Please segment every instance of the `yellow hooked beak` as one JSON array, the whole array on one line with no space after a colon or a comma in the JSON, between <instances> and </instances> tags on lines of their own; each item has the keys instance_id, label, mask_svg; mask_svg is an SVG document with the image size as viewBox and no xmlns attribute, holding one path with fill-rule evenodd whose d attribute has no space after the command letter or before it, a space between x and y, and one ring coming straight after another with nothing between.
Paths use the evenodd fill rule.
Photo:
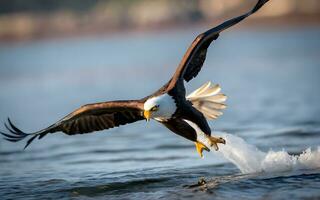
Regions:
<instances>
[{"instance_id":1,"label":"yellow hooked beak","mask_svg":"<svg viewBox=\"0 0 320 200\"><path fill-rule=\"evenodd\" d=\"M144 116L147 122L148 121L149 121L151 117L151 111L145 110L144 112Z\"/></svg>"}]
</instances>

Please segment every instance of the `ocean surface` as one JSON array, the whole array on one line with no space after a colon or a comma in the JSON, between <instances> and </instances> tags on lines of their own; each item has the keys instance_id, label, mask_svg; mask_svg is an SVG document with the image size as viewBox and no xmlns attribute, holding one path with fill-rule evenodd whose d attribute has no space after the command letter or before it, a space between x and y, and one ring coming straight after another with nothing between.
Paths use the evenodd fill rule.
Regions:
<instances>
[{"instance_id":1,"label":"ocean surface","mask_svg":"<svg viewBox=\"0 0 320 200\"><path fill-rule=\"evenodd\" d=\"M223 92L228 96L227 109L218 120L210 122L214 135L222 135L228 143L217 152L205 152L203 160L199 157L192 142L174 134L158 123L142 121L118 128L84 135L69 136L59 133L49 135L41 140L35 140L29 148L23 150L24 142L12 143L0 139L0 199L184 199L320 199L320 29L313 27L296 28L229 29L210 47L204 67L197 77L186 85L189 93L209 80L220 84ZM5 122L8 116L22 131L31 132L46 127L83 104L119 99L136 99L147 95L163 85L170 78L187 48L196 35L209 27L195 27L190 29L144 33L122 33L117 35L66 39L57 39L0 44L0 122ZM0 124L0 131L5 131L5 127Z\"/></svg>"}]
</instances>

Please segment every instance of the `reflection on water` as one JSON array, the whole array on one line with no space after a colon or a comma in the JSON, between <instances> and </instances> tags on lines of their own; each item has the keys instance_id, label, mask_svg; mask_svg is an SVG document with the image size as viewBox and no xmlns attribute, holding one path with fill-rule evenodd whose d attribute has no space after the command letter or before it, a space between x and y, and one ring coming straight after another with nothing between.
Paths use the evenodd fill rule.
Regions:
<instances>
[{"instance_id":1,"label":"reflection on water","mask_svg":"<svg viewBox=\"0 0 320 200\"><path fill-rule=\"evenodd\" d=\"M24 143L12 144L0 139L0 195L9 198L68 198L72 197L147 198L184 198L219 199L236 197L251 198L283 198L289 195L296 198L319 197L319 170L254 176L238 179L239 170L223 158L209 153L205 153L205 159L199 159L192 143L170 132L155 122L148 123L142 122L94 134L67 136L63 134L53 134L40 141L35 141L26 151L22 151ZM199 31L199 28L183 31L143 34L130 34L101 38L87 38L63 40L38 41L15 44L0 44L0 118L4 122L9 115L22 130L32 131L45 127L83 104L116 99L134 99L147 95L159 87L170 78L187 47ZM319 67L320 29L310 28L304 30L292 29L277 31L243 31L235 30L226 32L210 47L205 65L198 77L187 86L190 92L208 80L221 84L224 93L228 95L228 108L220 119L211 123L212 128L240 136L263 151L284 149L290 153L299 154L308 147L317 147L320 143L320 118ZM194 185L200 177L216 180L235 175L226 182L220 180L219 187L211 187L209 192L197 192L183 185Z\"/></svg>"}]
</instances>

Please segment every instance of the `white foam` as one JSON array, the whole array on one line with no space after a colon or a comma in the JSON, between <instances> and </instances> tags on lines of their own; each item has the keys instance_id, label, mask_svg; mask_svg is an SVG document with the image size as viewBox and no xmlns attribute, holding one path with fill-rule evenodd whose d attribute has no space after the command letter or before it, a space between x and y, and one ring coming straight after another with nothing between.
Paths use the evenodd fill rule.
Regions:
<instances>
[{"instance_id":1,"label":"white foam","mask_svg":"<svg viewBox=\"0 0 320 200\"><path fill-rule=\"evenodd\" d=\"M223 133L224 134L217 134L222 137L226 140L226 145L219 145L220 150L216 153L220 154L232 163L237 166L242 173L274 172L284 172L296 170L313 169L320 169L320 145L317 149L313 150L309 148L299 155L289 155L285 150L279 151L275 151L263 152L258 149L253 145L249 144L239 137L234 135ZM213 148L211 151L215 152Z\"/></svg>"}]
</instances>

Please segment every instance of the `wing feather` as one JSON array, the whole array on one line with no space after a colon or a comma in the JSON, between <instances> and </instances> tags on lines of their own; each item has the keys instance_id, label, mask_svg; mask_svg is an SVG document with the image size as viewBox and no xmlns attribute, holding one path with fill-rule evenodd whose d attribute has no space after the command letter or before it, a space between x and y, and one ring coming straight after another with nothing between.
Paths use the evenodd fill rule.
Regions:
<instances>
[{"instance_id":1,"label":"wing feather","mask_svg":"<svg viewBox=\"0 0 320 200\"><path fill-rule=\"evenodd\" d=\"M11 121L8 117L8 124L5 123L5 127L11 134L0 132L8 141L15 142L22 140L28 136L32 136L27 142L25 148L37 137L40 139L49 133L63 132L69 135L89 133L96 131L99 131L112 128L131 123L144 119L143 114L143 101L139 100L132 100L128 101L115 101L92 104L90 104L83 106L69 114L65 117L52 125L46 128L36 132L32 133L26 133L17 128Z\"/></svg>"},{"instance_id":2,"label":"wing feather","mask_svg":"<svg viewBox=\"0 0 320 200\"><path fill-rule=\"evenodd\" d=\"M253 9L247 13L238 17L229 20L197 36L188 49L181 61L175 73L172 78L169 82L168 89L169 90L175 87L177 83L182 83L178 81L182 79L188 82L192 79L197 76L201 69L206 58L207 50L211 43L218 38L220 33L226 29L238 23L247 17L254 13L262 7L269 0L259 0Z\"/></svg>"}]
</instances>

